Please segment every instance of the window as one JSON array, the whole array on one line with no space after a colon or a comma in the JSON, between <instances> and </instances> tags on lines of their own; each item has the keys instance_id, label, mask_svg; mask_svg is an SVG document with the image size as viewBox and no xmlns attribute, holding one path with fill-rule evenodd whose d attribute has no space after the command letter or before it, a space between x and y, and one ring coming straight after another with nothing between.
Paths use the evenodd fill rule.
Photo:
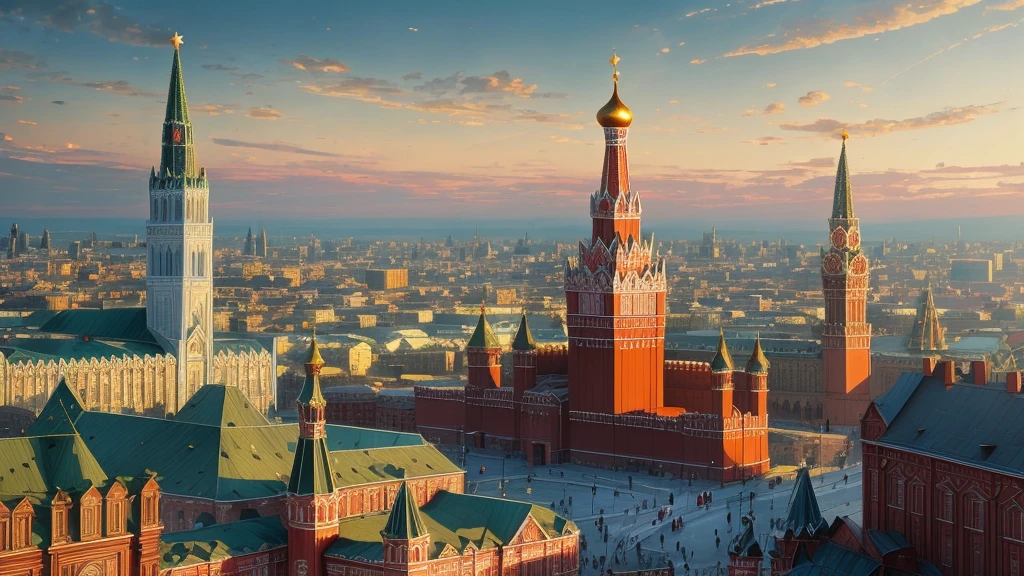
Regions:
<instances>
[{"instance_id":1,"label":"window","mask_svg":"<svg viewBox=\"0 0 1024 576\"><path fill-rule=\"evenodd\" d=\"M924 486L921 482L916 482L911 485L910 512L919 515L924 513Z\"/></svg>"},{"instance_id":2,"label":"window","mask_svg":"<svg viewBox=\"0 0 1024 576\"><path fill-rule=\"evenodd\" d=\"M876 470L872 470L870 476L871 501L878 501L878 473Z\"/></svg>"},{"instance_id":3,"label":"window","mask_svg":"<svg viewBox=\"0 0 1024 576\"><path fill-rule=\"evenodd\" d=\"M937 508L936 513L936 519L948 522L953 522L953 493L944 488L938 488L937 493L936 504Z\"/></svg>"},{"instance_id":4,"label":"window","mask_svg":"<svg viewBox=\"0 0 1024 576\"><path fill-rule=\"evenodd\" d=\"M977 530L984 530L984 507L985 503L978 495L971 493L966 496L965 507L965 527Z\"/></svg>"},{"instance_id":5,"label":"window","mask_svg":"<svg viewBox=\"0 0 1024 576\"><path fill-rule=\"evenodd\" d=\"M951 530L949 527L944 527L942 535L942 547L941 562L943 566L950 567L953 565L953 540Z\"/></svg>"},{"instance_id":6,"label":"window","mask_svg":"<svg viewBox=\"0 0 1024 576\"><path fill-rule=\"evenodd\" d=\"M904 492L905 482L902 477L894 476L889 478L888 483L888 488L887 501L889 506L898 509L905 509Z\"/></svg>"},{"instance_id":7,"label":"window","mask_svg":"<svg viewBox=\"0 0 1024 576\"><path fill-rule=\"evenodd\" d=\"M1024 541L1024 526L1021 521L1024 520L1024 516L1020 507L1015 505L1008 509L1005 514L1005 524L1004 531L1005 537L1019 541Z\"/></svg>"}]
</instances>

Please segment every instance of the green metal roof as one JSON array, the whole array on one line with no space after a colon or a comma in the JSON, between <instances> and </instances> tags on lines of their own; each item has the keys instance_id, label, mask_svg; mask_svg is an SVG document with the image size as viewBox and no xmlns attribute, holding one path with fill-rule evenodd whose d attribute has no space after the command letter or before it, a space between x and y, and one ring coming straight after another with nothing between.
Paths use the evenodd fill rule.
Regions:
<instances>
[{"instance_id":1,"label":"green metal roof","mask_svg":"<svg viewBox=\"0 0 1024 576\"><path fill-rule=\"evenodd\" d=\"M82 309L61 311L38 329L43 332L77 335L85 335L98 339L141 342L157 344L157 340L147 327L146 308L118 308L105 310Z\"/></svg>"},{"instance_id":2,"label":"green metal roof","mask_svg":"<svg viewBox=\"0 0 1024 576\"><path fill-rule=\"evenodd\" d=\"M268 426L269 422L248 400L238 388L229 386L208 384L201 387L189 400L174 417L174 421L222 427Z\"/></svg>"},{"instance_id":3,"label":"green metal roof","mask_svg":"<svg viewBox=\"0 0 1024 576\"><path fill-rule=\"evenodd\" d=\"M797 536L816 536L829 528L829 525L822 516L811 482L808 470L804 468L798 472L796 482L788 506L788 511L784 524L776 528L781 532L787 533L791 532Z\"/></svg>"},{"instance_id":4,"label":"green metal roof","mask_svg":"<svg viewBox=\"0 0 1024 576\"><path fill-rule=\"evenodd\" d=\"M6 356L8 362L13 364L21 362L34 363L41 361L45 363L76 360L83 361L132 357L155 356L165 354L164 349L158 345L134 341L102 341L95 339L84 340L79 338L27 338L17 340L11 345L0 348L0 352Z\"/></svg>"},{"instance_id":5,"label":"green metal roof","mask_svg":"<svg viewBox=\"0 0 1024 576\"><path fill-rule=\"evenodd\" d=\"M234 427L206 424L224 419L200 405L185 416L197 418L199 422L163 419L132 415L82 411L74 392L58 385L58 390L44 407L40 417L27 431L34 435L67 433L74 427L105 472L112 476L133 476L148 470L155 474L163 493L229 501L276 496L286 492L292 471L299 433L297 424L276 424L254 425L245 416L231 416L249 424ZM343 487L441 474L458 473L459 469L434 447L425 443L421 435L329 425L324 445L334 486Z\"/></svg>"},{"instance_id":6,"label":"green metal roof","mask_svg":"<svg viewBox=\"0 0 1024 576\"><path fill-rule=\"evenodd\" d=\"M746 367L746 372L750 374L767 374L770 364L765 356L758 336L755 342L754 348L748 361Z\"/></svg>"},{"instance_id":7,"label":"green metal roof","mask_svg":"<svg viewBox=\"0 0 1024 576\"><path fill-rule=\"evenodd\" d=\"M844 137L836 178L832 218L841 219L847 219L854 218L854 213L852 195L852 189L847 161L846 146L846 141Z\"/></svg>"},{"instance_id":8,"label":"green metal roof","mask_svg":"<svg viewBox=\"0 0 1024 576\"><path fill-rule=\"evenodd\" d=\"M92 486L103 487L109 478L79 435L65 435L5 438L0 441L0 495L3 499L28 497L36 504L47 504L58 488L68 493L84 492Z\"/></svg>"},{"instance_id":9,"label":"green metal roof","mask_svg":"<svg viewBox=\"0 0 1024 576\"><path fill-rule=\"evenodd\" d=\"M283 526L280 515L270 516L215 525L192 530L161 534L159 546L160 564L161 570L191 566L283 547L287 545L287 529Z\"/></svg>"},{"instance_id":10,"label":"green metal roof","mask_svg":"<svg viewBox=\"0 0 1024 576\"><path fill-rule=\"evenodd\" d=\"M481 311L477 325L466 347L491 348L500 348L501 344L494 334L486 318L485 312Z\"/></svg>"},{"instance_id":11,"label":"green metal roof","mask_svg":"<svg viewBox=\"0 0 1024 576\"><path fill-rule=\"evenodd\" d=\"M420 511L424 525L431 538L430 558L435 559L449 545L461 554L471 544L480 550L508 544L513 539L528 517L532 518L548 537L555 538L576 530L575 524L546 508L522 502L440 491ZM373 515L342 520L340 524L340 538L324 553L329 556L344 558L362 558L368 561L381 561L383 557L382 533L391 514L383 513Z\"/></svg>"},{"instance_id":12,"label":"green metal roof","mask_svg":"<svg viewBox=\"0 0 1024 576\"><path fill-rule=\"evenodd\" d=\"M162 137L162 149L160 169L157 175L161 178L198 178L199 172L195 156L191 121L189 117L179 52L176 48L173 56Z\"/></svg>"},{"instance_id":13,"label":"green metal roof","mask_svg":"<svg viewBox=\"0 0 1024 576\"><path fill-rule=\"evenodd\" d=\"M529 328L525 310L522 315L521 322L518 330L512 345L513 350L527 351L536 349L536 344L532 334Z\"/></svg>"},{"instance_id":14,"label":"green metal roof","mask_svg":"<svg viewBox=\"0 0 1024 576\"><path fill-rule=\"evenodd\" d=\"M335 478L332 472L331 458L325 438L298 438L288 484L288 493L301 495L318 494L332 494L336 488Z\"/></svg>"},{"instance_id":15,"label":"green metal roof","mask_svg":"<svg viewBox=\"0 0 1024 576\"><path fill-rule=\"evenodd\" d=\"M711 363L711 368L713 372L720 372L731 371L735 368L724 337L724 332L720 331L720 336L716 353Z\"/></svg>"},{"instance_id":16,"label":"green metal roof","mask_svg":"<svg viewBox=\"0 0 1024 576\"><path fill-rule=\"evenodd\" d=\"M415 499L407 487L407 483L403 481L397 494L387 521L382 533L386 537L393 539L411 540L422 536L427 533Z\"/></svg>"},{"instance_id":17,"label":"green metal roof","mask_svg":"<svg viewBox=\"0 0 1024 576\"><path fill-rule=\"evenodd\" d=\"M307 373L299 394L296 400L297 404L319 406L326 406L327 400L323 397L319 383L319 379L317 375Z\"/></svg>"}]
</instances>

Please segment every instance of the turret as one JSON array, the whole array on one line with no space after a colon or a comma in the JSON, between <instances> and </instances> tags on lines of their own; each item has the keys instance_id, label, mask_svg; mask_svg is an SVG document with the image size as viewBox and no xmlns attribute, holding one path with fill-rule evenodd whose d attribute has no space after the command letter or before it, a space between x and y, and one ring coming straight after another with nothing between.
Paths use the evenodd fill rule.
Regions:
<instances>
[{"instance_id":1,"label":"turret","mask_svg":"<svg viewBox=\"0 0 1024 576\"><path fill-rule=\"evenodd\" d=\"M537 367L537 347L529 327L525 309L522 314L520 325L512 345L514 360L514 397L517 402L521 400L525 391L531 389L536 385Z\"/></svg>"},{"instance_id":2,"label":"turret","mask_svg":"<svg viewBox=\"0 0 1024 576\"><path fill-rule=\"evenodd\" d=\"M828 530L829 525L822 515L811 482L808 470L804 468L799 471L789 502L785 519L776 525L774 550L770 551L772 574L788 574L793 564L793 559L798 549L803 545L808 556L813 557L819 545L819 537Z\"/></svg>"},{"instance_id":3,"label":"turret","mask_svg":"<svg viewBox=\"0 0 1024 576\"><path fill-rule=\"evenodd\" d=\"M480 388L497 388L501 386L501 355L502 349L487 320L485 312L485 305L481 303L479 321L466 347L468 367L468 385Z\"/></svg>"},{"instance_id":4,"label":"turret","mask_svg":"<svg viewBox=\"0 0 1024 576\"><path fill-rule=\"evenodd\" d=\"M770 364L764 354L758 335L751 355L747 362L745 371L748 385L748 409L754 416L762 416L767 414L768 372Z\"/></svg>"},{"instance_id":5,"label":"turret","mask_svg":"<svg viewBox=\"0 0 1024 576\"><path fill-rule=\"evenodd\" d=\"M716 353L711 363L712 379L712 412L724 418L731 417L733 408L733 392L734 388L733 379L734 365L724 337L724 331L720 329L720 337Z\"/></svg>"},{"instance_id":6,"label":"turret","mask_svg":"<svg viewBox=\"0 0 1024 576\"><path fill-rule=\"evenodd\" d=\"M406 482L403 482L396 495L387 521L381 533L384 550L384 576L393 576L409 574L418 565L423 564L429 560L430 536L422 519L417 503Z\"/></svg>"},{"instance_id":7,"label":"turret","mask_svg":"<svg viewBox=\"0 0 1024 576\"><path fill-rule=\"evenodd\" d=\"M921 294L918 304L917 314L908 344L908 349L915 351L931 352L945 350L947 347L945 339L945 329L941 326L937 309L936 309L930 284Z\"/></svg>"}]
</instances>

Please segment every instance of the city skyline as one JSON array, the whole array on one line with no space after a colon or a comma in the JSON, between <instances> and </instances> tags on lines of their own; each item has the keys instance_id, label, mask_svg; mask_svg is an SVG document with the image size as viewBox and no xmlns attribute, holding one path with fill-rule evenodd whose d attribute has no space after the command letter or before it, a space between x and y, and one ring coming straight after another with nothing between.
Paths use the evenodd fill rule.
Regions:
<instances>
[{"instance_id":1,"label":"city skyline","mask_svg":"<svg viewBox=\"0 0 1024 576\"><path fill-rule=\"evenodd\" d=\"M183 35L182 59L200 162L211 172L211 212L220 218L471 217L583 216L583 201L596 187L602 140L593 114L609 97L611 48L621 56L621 97L633 109L633 182L651 216L691 220L741 214L771 220L819 221L828 215L841 127L848 130L858 214L880 222L962 215L985 216L1024 213L1013 197L1024 189L1024 164L1015 148L1022 81L1007 71L1021 46L1022 1L939 0L904 6L888 1L828 4L811 0L647 4L615 19L616 4L425 9L408 3L385 15L372 5L351 6L345 14L323 6L280 14L257 10L239 14L224 6L125 7L85 0L72 3L9 2L0 8L0 30L13 41L0 51L0 183L14 194L6 203L13 216L145 217L145 174L160 156L153 120L162 117L171 34Z\"/></svg>"}]
</instances>

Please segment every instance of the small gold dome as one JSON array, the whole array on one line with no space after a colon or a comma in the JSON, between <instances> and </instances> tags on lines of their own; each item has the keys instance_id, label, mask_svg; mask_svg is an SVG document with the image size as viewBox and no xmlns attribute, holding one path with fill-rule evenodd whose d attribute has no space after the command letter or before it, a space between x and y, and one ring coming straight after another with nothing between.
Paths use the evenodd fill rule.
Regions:
<instances>
[{"instance_id":1,"label":"small gold dome","mask_svg":"<svg viewBox=\"0 0 1024 576\"><path fill-rule=\"evenodd\" d=\"M617 92L617 81L616 83L611 98L597 113L596 117L598 122L601 126L606 128L610 127L625 128L630 126L632 119L632 114L630 109L620 99Z\"/></svg>"}]
</instances>

